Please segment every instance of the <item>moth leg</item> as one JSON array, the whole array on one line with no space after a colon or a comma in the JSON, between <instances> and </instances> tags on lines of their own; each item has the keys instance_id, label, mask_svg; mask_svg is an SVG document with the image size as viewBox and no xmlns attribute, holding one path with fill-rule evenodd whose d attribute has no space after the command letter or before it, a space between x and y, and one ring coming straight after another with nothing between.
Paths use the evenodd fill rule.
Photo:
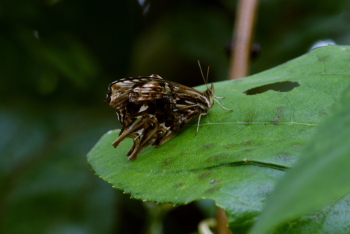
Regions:
<instances>
[{"instance_id":1,"label":"moth leg","mask_svg":"<svg viewBox=\"0 0 350 234\"><path fill-rule=\"evenodd\" d=\"M188 114L183 117L182 116L182 120L186 122L186 119L192 119L193 117L193 116L197 115L200 110L201 110L200 107L198 107L192 110L193 111L188 112ZM203 113L199 113L197 126L196 135L198 134L200 125L201 117L208 114L208 112L201 112ZM184 127L188 124L190 123L188 122L182 127Z\"/></svg>"},{"instance_id":2,"label":"moth leg","mask_svg":"<svg viewBox=\"0 0 350 234\"><path fill-rule=\"evenodd\" d=\"M219 102L216 98L219 98L220 97L218 97L214 98L214 102L215 101L224 109L228 111L234 111L231 109L229 109L225 107Z\"/></svg>"},{"instance_id":3,"label":"moth leg","mask_svg":"<svg viewBox=\"0 0 350 234\"><path fill-rule=\"evenodd\" d=\"M198 121L196 135L197 135L199 130L201 117L208 114L209 113L201 113L198 118Z\"/></svg>"}]
</instances>

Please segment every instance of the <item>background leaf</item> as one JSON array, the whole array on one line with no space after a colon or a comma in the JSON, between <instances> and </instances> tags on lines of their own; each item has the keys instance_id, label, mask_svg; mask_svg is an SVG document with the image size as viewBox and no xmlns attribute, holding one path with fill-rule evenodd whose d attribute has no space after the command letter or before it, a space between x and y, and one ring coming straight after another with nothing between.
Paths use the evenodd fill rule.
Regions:
<instances>
[{"instance_id":1,"label":"background leaf","mask_svg":"<svg viewBox=\"0 0 350 234\"><path fill-rule=\"evenodd\" d=\"M131 140L123 142L116 150L110 145L118 136L119 131L111 131L104 135L88 155L88 159L97 174L115 187L123 190L138 199L163 203L185 204L198 199L213 199L228 212L231 229L247 230L254 218L261 210L266 199L266 195L270 193L277 179L284 174L283 170L291 166L295 162L321 120L331 111L331 107L339 98L345 87L349 84L347 63L350 57L349 47L329 46L312 51L308 54L269 71L237 81L215 83L216 95L227 97L221 102L226 106L235 110L229 113L216 105L211 111L209 116L203 119L199 133L195 137L196 125L189 127L178 136L159 148L155 149L150 147L144 150L136 161L131 162L124 156L131 146ZM275 91L279 86L282 91Z\"/></svg>"},{"instance_id":2,"label":"background leaf","mask_svg":"<svg viewBox=\"0 0 350 234\"><path fill-rule=\"evenodd\" d=\"M89 168L83 160L86 147L92 144L94 140L91 136L103 133L104 128L89 128L93 123L102 126L106 123L98 121L79 121L86 116L97 116L90 110L86 109L76 113L74 109L67 106L61 107L56 106L54 110L49 105L42 111L33 111L35 107L28 103L21 103L21 110L13 111L10 107L2 108L0 120L0 130L7 133L0 136L0 185L1 191L0 196L1 207L0 217L0 233L71 233L108 232L114 224L113 217L117 215L114 210L110 209L111 204L117 204L115 200L116 192L111 189L107 183L103 183L91 174ZM95 212L101 212L97 218ZM25 136L21 136L20 132L24 132ZM17 116L24 116L27 118L21 118ZM14 219L18 225L14 225Z\"/></svg>"}]
</instances>

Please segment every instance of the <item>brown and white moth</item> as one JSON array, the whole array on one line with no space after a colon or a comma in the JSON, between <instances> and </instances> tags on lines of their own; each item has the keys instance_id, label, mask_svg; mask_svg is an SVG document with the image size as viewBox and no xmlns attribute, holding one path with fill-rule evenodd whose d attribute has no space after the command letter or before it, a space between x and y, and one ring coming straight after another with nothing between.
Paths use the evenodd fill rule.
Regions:
<instances>
[{"instance_id":1,"label":"brown and white moth","mask_svg":"<svg viewBox=\"0 0 350 234\"><path fill-rule=\"evenodd\" d=\"M200 119L202 115L206 115L213 106L213 100L217 101L224 109L228 110L219 103L214 97L214 88L213 84L203 93L192 88L173 82L165 80L158 75L152 75L150 76L121 79L111 83L109 86L106 102L115 109L122 127L119 137L112 145L116 148L126 138L131 138L135 141L132 147L128 152L129 160L135 160L142 150L146 147L152 145L159 147L174 137L190 123L197 119L199 128Z\"/></svg>"}]
</instances>

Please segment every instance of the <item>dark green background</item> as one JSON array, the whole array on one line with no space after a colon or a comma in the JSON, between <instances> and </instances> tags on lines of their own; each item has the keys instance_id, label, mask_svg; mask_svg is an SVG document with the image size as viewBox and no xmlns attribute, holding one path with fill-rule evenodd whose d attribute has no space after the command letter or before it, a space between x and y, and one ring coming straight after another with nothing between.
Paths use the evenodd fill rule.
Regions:
<instances>
[{"instance_id":1,"label":"dark green background","mask_svg":"<svg viewBox=\"0 0 350 234\"><path fill-rule=\"evenodd\" d=\"M120 127L113 110L103 103L109 83L119 78L156 73L167 79L177 81L190 86L203 84L196 62L199 58L203 67L211 65L210 81L227 80L229 58L226 52L231 40L237 2L228 0L214 1L159 1L147 1L142 8L137 1L125 0L111 1L69 0L1 0L0 5L0 154L0 233L144 233L149 217L141 202L129 199L128 195L124 195L94 175L86 161L86 154L104 132ZM350 6L347 0L330 1L275 0L271 1L261 0L260 4L255 39L261 48L260 54L253 60L251 72L253 74L273 67L307 52L316 40L331 39L340 44L350 44ZM212 213L205 202L174 209L167 214L165 222L165 233L194 233L198 220Z\"/></svg>"}]
</instances>

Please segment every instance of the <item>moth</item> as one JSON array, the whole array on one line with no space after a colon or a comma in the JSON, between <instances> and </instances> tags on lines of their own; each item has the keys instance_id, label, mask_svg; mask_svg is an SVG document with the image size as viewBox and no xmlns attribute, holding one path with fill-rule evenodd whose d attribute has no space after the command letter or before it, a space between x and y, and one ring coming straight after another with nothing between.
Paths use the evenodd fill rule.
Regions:
<instances>
[{"instance_id":1,"label":"moth","mask_svg":"<svg viewBox=\"0 0 350 234\"><path fill-rule=\"evenodd\" d=\"M209 110L213 107L214 101L218 102L224 109L229 110L221 105L214 96L214 87L212 83L204 93L197 90L175 82L167 81L158 75L154 75L140 77L120 79L111 83L108 88L108 92L106 102L115 109L119 120L122 124L122 128L119 137L113 144L115 148L126 138L132 138L134 142L132 147L128 152L129 160L135 160L143 149L151 145L158 147L170 140L174 137L189 124L198 118L197 134L198 132L201 116L208 114Z\"/></svg>"}]
</instances>

